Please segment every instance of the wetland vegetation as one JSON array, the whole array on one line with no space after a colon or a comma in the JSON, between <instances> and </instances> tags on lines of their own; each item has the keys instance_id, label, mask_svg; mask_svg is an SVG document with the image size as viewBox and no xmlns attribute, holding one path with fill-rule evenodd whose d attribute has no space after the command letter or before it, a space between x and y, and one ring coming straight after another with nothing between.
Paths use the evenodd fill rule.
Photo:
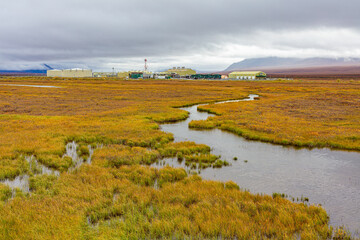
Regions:
<instances>
[{"instance_id":1,"label":"wetland vegetation","mask_svg":"<svg viewBox=\"0 0 360 240\"><path fill-rule=\"evenodd\" d=\"M303 81L298 81L292 85L285 84L266 84L254 86L251 92L261 95L261 104L257 101L249 101L242 104L234 103L202 105L197 109L218 115L207 120L193 121L189 123L189 127L194 128L207 129L218 128L232 132L248 139L269 142L284 145L290 145L300 147L324 147L360 151L360 96L359 82L349 81L332 81L308 82L301 84Z\"/></svg>"},{"instance_id":2,"label":"wetland vegetation","mask_svg":"<svg viewBox=\"0 0 360 240\"><path fill-rule=\"evenodd\" d=\"M215 239L219 238L258 239L345 239L349 236L343 228L335 229L329 226L329 219L323 207L292 202L276 194L272 196L250 193L231 181L225 183L204 180L181 169L166 167L158 169L147 166L163 158L174 157L198 168L227 166L227 162L212 153L209 146L188 142L174 143L173 134L162 132L158 124L186 119L189 114L178 107L231 99L241 99L252 93L262 96L259 101L237 103L231 102L222 105L212 104L200 107L204 111L213 112L217 115L207 120L189 123L191 128L218 128L234 132L247 138L288 145L315 147L328 147L360 151L360 97L360 81L348 81L303 80L266 82L192 81L127 81L107 79L51 79L39 77L19 78L6 77L1 79L0 98L0 176L1 180L12 179L30 173L29 192L18 190L13 191L4 183L0 183L0 239L153 239L157 238L184 239ZM77 143L76 153L84 159L91 157L91 161L75 168L71 157L66 155L67 143ZM24 159L28 156L34 156L39 163L60 173L30 174L37 169ZM5 84L58 86L62 88L35 88Z\"/></svg>"}]
</instances>

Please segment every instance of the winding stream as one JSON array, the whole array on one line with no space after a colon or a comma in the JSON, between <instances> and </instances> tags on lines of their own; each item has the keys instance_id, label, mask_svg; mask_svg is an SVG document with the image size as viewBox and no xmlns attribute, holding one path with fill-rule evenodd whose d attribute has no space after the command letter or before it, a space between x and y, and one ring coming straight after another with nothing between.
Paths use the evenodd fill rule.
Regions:
<instances>
[{"instance_id":1,"label":"winding stream","mask_svg":"<svg viewBox=\"0 0 360 240\"><path fill-rule=\"evenodd\" d=\"M233 180L243 189L248 189L253 193L264 193L270 195L275 192L284 193L295 198L308 197L310 204L321 204L326 210L330 217L330 225L339 226L345 225L354 235L358 235L360 230L360 153L325 149L296 149L273 144L247 140L234 134L217 129L209 130L193 130L188 128L188 123L193 120L204 120L214 115L197 111L198 105L182 108L191 114L187 120L171 124L162 124L161 129L166 132L174 133L175 142L186 141L192 141L210 146L213 154L220 155L232 165L218 169L203 169L200 174L204 179L226 181ZM174 159L167 159L166 164L176 167L185 167ZM258 95L251 95L245 100L252 100ZM237 157L237 161L232 160Z\"/></svg>"}]
</instances>

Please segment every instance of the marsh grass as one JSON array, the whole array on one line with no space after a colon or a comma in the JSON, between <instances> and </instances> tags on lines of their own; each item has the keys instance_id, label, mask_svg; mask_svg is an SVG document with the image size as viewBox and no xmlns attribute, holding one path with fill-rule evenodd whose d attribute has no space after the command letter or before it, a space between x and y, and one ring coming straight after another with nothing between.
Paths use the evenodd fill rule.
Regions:
<instances>
[{"instance_id":1,"label":"marsh grass","mask_svg":"<svg viewBox=\"0 0 360 240\"><path fill-rule=\"evenodd\" d=\"M53 195L57 194L57 191L55 187L54 188L54 183L55 183L58 177L54 175L49 175L45 174L43 175L39 175L31 177L30 176L29 183L29 187L32 194L47 195Z\"/></svg>"},{"instance_id":2,"label":"marsh grass","mask_svg":"<svg viewBox=\"0 0 360 240\"><path fill-rule=\"evenodd\" d=\"M223 130L230 131L247 139L274 143L284 145L289 145L299 147L326 147L338 149L356 150L360 151L360 132L359 127L360 111L356 110L360 107L360 85L359 81L353 82L345 82L340 85L336 84L332 81L300 81L293 84L283 83L264 83L263 86L254 86L256 93L261 95L260 101L248 101L233 103L216 104L202 105L200 109L218 115L207 120L195 121L189 122L189 128L210 129L217 127Z\"/></svg>"},{"instance_id":3,"label":"marsh grass","mask_svg":"<svg viewBox=\"0 0 360 240\"><path fill-rule=\"evenodd\" d=\"M213 129L219 125L215 122L210 120L209 121L205 120L193 120L188 123L189 128L200 129Z\"/></svg>"},{"instance_id":4,"label":"marsh grass","mask_svg":"<svg viewBox=\"0 0 360 240\"><path fill-rule=\"evenodd\" d=\"M227 166L230 164L226 161L219 160L221 156L214 155L210 153L210 147L206 145L202 144L197 144L193 142L178 142L176 143L169 143L159 147L157 149L162 157L177 157L178 161L181 162L185 159L185 165L193 169L204 169L210 167L218 167Z\"/></svg>"},{"instance_id":5,"label":"marsh grass","mask_svg":"<svg viewBox=\"0 0 360 240\"><path fill-rule=\"evenodd\" d=\"M303 239L329 239L332 235L328 217L324 209L318 206L309 206L303 203L297 204L282 198L253 194L242 190L233 182L223 183L203 180L197 175L188 175L185 170L166 167L158 169L140 165L152 163L164 157L176 157L195 164L198 168L209 167L213 164L222 165L226 162L211 154L208 146L189 142L173 143L173 135L159 131L159 123L184 119L188 116L185 111L171 107L190 105L195 103L244 98L250 93L261 93L262 99L253 103L229 103L210 107L212 111L219 114L211 119L220 128L239 131L270 140L275 138L293 145L293 141L287 134L293 132L283 127L286 121L292 125L292 118L298 120L300 115L306 116L301 123L309 127L312 138L306 139L316 144L332 141L340 146L358 146L358 127L355 117L346 116L342 119L338 111L328 123L326 112L305 110L299 115L299 106L304 106L303 98L307 104L320 90L352 96L335 104L335 110L345 105L344 111L354 112L354 100L358 93L358 82L344 83L334 83L327 81L277 82L171 81L125 81L116 79L50 79L38 77L1 78L2 83L62 86L58 89L33 88L2 86L0 92L0 179L14 178L32 170L23 156L35 156L43 165L63 171L58 178L47 175L29 177L32 195L17 191L11 201L9 188L0 183L0 239L225 239L292 239L296 237ZM88 156L85 146L104 146L95 150L92 163L83 165L71 172L64 171L71 166L71 158L63 157L66 144L74 140L79 146L79 155ZM323 127L312 123L318 121L340 128L337 142L332 140ZM327 96L320 96L316 103L325 103L320 107L329 111ZM273 123L274 116L285 119ZM300 134L294 141L304 142ZM296 133L302 132L294 124ZM347 137L346 142L342 142L343 136ZM311 125L318 126L315 131ZM313 103L311 109L316 109Z\"/></svg>"},{"instance_id":6,"label":"marsh grass","mask_svg":"<svg viewBox=\"0 0 360 240\"><path fill-rule=\"evenodd\" d=\"M26 158L17 154L16 155L18 156L15 156L11 159L5 158L0 160L0 180L9 179L13 179L17 176L21 175L29 171L29 163L24 159Z\"/></svg>"},{"instance_id":7,"label":"marsh grass","mask_svg":"<svg viewBox=\"0 0 360 240\"><path fill-rule=\"evenodd\" d=\"M210 147L204 144L197 144L194 142L178 142L174 143L173 142L166 144L163 146L157 148L162 157L174 157L180 154L180 156L196 154L209 154L210 152Z\"/></svg>"},{"instance_id":8,"label":"marsh grass","mask_svg":"<svg viewBox=\"0 0 360 240\"><path fill-rule=\"evenodd\" d=\"M4 202L6 201L12 197L12 190L7 186L3 184L0 184L0 202Z\"/></svg>"},{"instance_id":9,"label":"marsh grass","mask_svg":"<svg viewBox=\"0 0 360 240\"><path fill-rule=\"evenodd\" d=\"M61 157L57 155L48 154L42 153L44 154L39 154L35 155L36 159L42 164L51 168L61 171L65 171L70 168L73 164L73 159L70 157L69 156Z\"/></svg>"},{"instance_id":10,"label":"marsh grass","mask_svg":"<svg viewBox=\"0 0 360 240\"><path fill-rule=\"evenodd\" d=\"M97 150L93 156L93 162L98 162L106 166L115 167L119 167L125 165L145 164L149 165L153 163L159 159L160 155L158 151L154 150L149 150L145 148L139 147L131 147L123 145L116 145L115 144L111 145L105 146L101 149Z\"/></svg>"}]
</instances>

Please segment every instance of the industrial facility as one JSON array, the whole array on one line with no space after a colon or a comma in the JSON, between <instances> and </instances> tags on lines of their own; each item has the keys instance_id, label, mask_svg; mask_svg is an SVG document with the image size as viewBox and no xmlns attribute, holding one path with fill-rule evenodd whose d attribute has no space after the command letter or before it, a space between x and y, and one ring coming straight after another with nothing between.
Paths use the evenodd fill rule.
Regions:
<instances>
[{"instance_id":1,"label":"industrial facility","mask_svg":"<svg viewBox=\"0 0 360 240\"><path fill-rule=\"evenodd\" d=\"M196 74L196 71L192 69L183 67L172 67L174 68L164 71L167 73L175 77L182 78L190 78L190 76Z\"/></svg>"},{"instance_id":2,"label":"industrial facility","mask_svg":"<svg viewBox=\"0 0 360 240\"><path fill-rule=\"evenodd\" d=\"M261 79L265 79L267 77L266 73L259 71L247 71L245 72L231 72L229 75L229 79L249 80Z\"/></svg>"},{"instance_id":3,"label":"industrial facility","mask_svg":"<svg viewBox=\"0 0 360 240\"><path fill-rule=\"evenodd\" d=\"M140 71L138 72L130 72L129 74L129 78L134 79L138 79L143 78L144 74L144 73Z\"/></svg>"},{"instance_id":4,"label":"industrial facility","mask_svg":"<svg viewBox=\"0 0 360 240\"><path fill-rule=\"evenodd\" d=\"M47 70L47 77L65 77L78 78L83 77L112 78L139 79L196 79L209 79L218 80L222 79L237 80L247 80L266 79L267 77L266 73L259 71L238 71L232 72L228 75L221 74L217 73L196 73L196 71L190 68L180 67L174 67L163 72L155 72L155 73L148 71L147 59L145 59L144 70L117 72L116 73L114 67L112 72L94 72L93 74L91 69L84 69L76 68L72 69L54 70Z\"/></svg>"},{"instance_id":5,"label":"industrial facility","mask_svg":"<svg viewBox=\"0 0 360 240\"><path fill-rule=\"evenodd\" d=\"M54 70L47 70L47 76L50 77L69 77L73 78L84 77L93 77L92 70L90 69L85 69L76 68L72 69Z\"/></svg>"},{"instance_id":6,"label":"industrial facility","mask_svg":"<svg viewBox=\"0 0 360 240\"><path fill-rule=\"evenodd\" d=\"M220 74L194 74L189 78L194 79L221 79L222 77L222 75Z\"/></svg>"}]
</instances>

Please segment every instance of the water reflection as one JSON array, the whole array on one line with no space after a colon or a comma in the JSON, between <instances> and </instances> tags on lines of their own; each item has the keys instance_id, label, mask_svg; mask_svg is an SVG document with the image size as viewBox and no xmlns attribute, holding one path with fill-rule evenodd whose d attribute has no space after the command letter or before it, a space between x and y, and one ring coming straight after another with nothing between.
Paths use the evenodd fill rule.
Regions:
<instances>
[{"instance_id":1,"label":"water reflection","mask_svg":"<svg viewBox=\"0 0 360 240\"><path fill-rule=\"evenodd\" d=\"M215 169L210 168L201 170L200 175L205 179L225 181L231 180L237 183L242 189L248 189L253 193L262 193L271 194L275 192L287 194L296 197L308 197L311 203L323 205L330 216L330 223L335 226L345 225L353 232L360 229L360 154L356 152L338 151L327 149L298 149L254 141L248 141L236 135L216 129L203 131L188 129L188 123L193 120L204 120L213 115L203 112L197 112L197 105L183 109L191 113L187 121L161 125L162 131L174 133L175 142L186 141L193 141L200 144L206 144L212 148L212 153L218 155L232 164L232 166ZM175 167L184 167L183 164L179 164L176 159L167 159L165 163ZM257 95L253 95L246 100L254 99ZM234 161L235 156L238 160Z\"/></svg>"}]
</instances>

